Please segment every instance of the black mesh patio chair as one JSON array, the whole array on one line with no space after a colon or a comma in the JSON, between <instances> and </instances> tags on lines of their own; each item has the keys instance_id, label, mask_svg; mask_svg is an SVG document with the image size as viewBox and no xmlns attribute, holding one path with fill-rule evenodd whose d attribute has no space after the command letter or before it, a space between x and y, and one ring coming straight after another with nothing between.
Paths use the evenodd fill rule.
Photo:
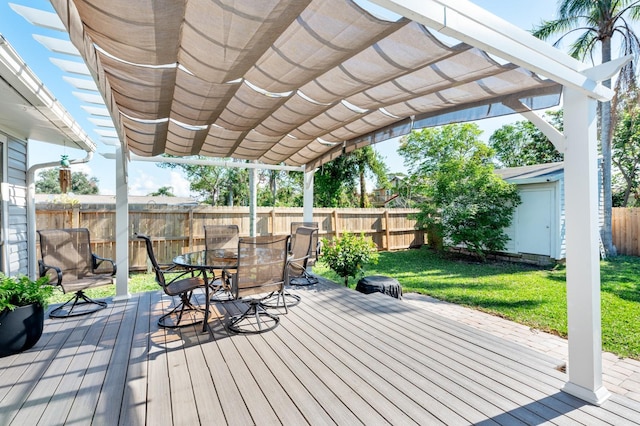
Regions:
<instances>
[{"instance_id":1,"label":"black mesh patio chair","mask_svg":"<svg viewBox=\"0 0 640 426\"><path fill-rule=\"evenodd\" d=\"M320 252L320 242L318 236L319 227L317 222L291 222L291 248L292 258L303 259L293 264L290 270L290 276L289 285L300 286L310 285L319 283L317 278L308 273L308 268L312 267L318 259ZM307 243L306 239L300 244L296 244L297 236L297 229L302 227L314 229L316 231L312 234L307 257L303 256L303 252L306 248Z\"/></svg>"},{"instance_id":2,"label":"black mesh patio chair","mask_svg":"<svg viewBox=\"0 0 640 426\"><path fill-rule=\"evenodd\" d=\"M113 284L116 271L116 266L112 260L95 255L91 250L89 230L85 228L72 228L70 229L50 229L36 231L39 235L41 258L39 262L39 273L40 277L48 275L50 284L59 286L64 293L74 293L74 297L62 305L52 310L48 315L53 318L65 318L93 313L106 307L106 302L92 299L85 294L86 289Z\"/></svg>"},{"instance_id":3,"label":"black mesh patio chair","mask_svg":"<svg viewBox=\"0 0 640 426\"><path fill-rule=\"evenodd\" d=\"M230 250L234 251L237 249L239 237L239 227L236 225L204 225L205 237L205 246L206 250Z\"/></svg>"},{"instance_id":4,"label":"black mesh patio chair","mask_svg":"<svg viewBox=\"0 0 640 426\"><path fill-rule=\"evenodd\" d=\"M316 284L318 280L308 274L306 269L307 261L311 257L313 240L317 240L317 228L311 228L299 226L291 237L290 252L287 261L287 279L284 285L296 285L293 280L301 279L299 280L315 279ZM297 305L301 300L300 296L289 292L285 289L283 292L275 293L269 298L263 301L263 305L272 308L278 308L287 306L291 307ZM309 283L305 282L297 285L309 285Z\"/></svg>"},{"instance_id":5,"label":"black mesh patio chair","mask_svg":"<svg viewBox=\"0 0 640 426\"><path fill-rule=\"evenodd\" d=\"M234 256L238 247L239 235L239 227L236 225L204 225L205 237L205 246L206 250L218 250L229 253ZM221 301L224 302L232 299L230 292L229 283L218 277L213 276L214 271L211 271L212 275L211 282L211 300L217 302Z\"/></svg>"},{"instance_id":6,"label":"black mesh patio chair","mask_svg":"<svg viewBox=\"0 0 640 426\"><path fill-rule=\"evenodd\" d=\"M193 276L193 272L189 270L182 270L176 269L177 265L172 264L168 265L160 265L155 256L151 239L147 235L141 234L136 234L137 238L144 240L148 256L155 274L155 280L162 288L166 295L173 297L178 295L180 300L171 311L161 316L158 321L158 325L165 328L174 328L188 326L200 323L204 320L204 316L205 310L193 304L191 300L194 290L199 289L203 289L205 285L205 280L199 276ZM168 281L165 275L172 272L177 274ZM185 316L190 317L190 321L183 321Z\"/></svg>"},{"instance_id":7,"label":"black mesh patio chair","mask_svg":"<svg viewBox=\"0 0 640 426\"><path fill-rule=\"evenodd\" d=\"M223 270L223 280L229 280L233 298L248 303L248 308L241 314L232 317L227 325L228 330L238 333L260 333L274 329L279 323L278 315L267 311L267 307L263 305L263 301L275 294L283 292L286 279L287 248L290 236L261 236L250 238L240 238L238 245L238 262L236 271ZM287 308L286 302L284 306L286 312Z\"/></svg>"}]
</instances>

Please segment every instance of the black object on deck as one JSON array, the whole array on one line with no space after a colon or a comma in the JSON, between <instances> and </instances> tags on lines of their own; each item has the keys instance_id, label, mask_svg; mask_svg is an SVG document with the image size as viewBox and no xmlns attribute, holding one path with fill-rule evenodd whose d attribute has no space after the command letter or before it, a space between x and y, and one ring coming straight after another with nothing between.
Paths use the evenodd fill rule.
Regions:
<instances>
[{"instance_id":1,"label":"black object on deck","mask_svg":"<svg viewBox=\"0 0 640 426\"><path fill-rule=\"evenodd\" d=\"M356 286L356 290L362 293L367 294L378 292L400 299L402 298L402 289L399 282L395 278L379 275L365 276L359 280Z\"/></svg>"}]
</instances>

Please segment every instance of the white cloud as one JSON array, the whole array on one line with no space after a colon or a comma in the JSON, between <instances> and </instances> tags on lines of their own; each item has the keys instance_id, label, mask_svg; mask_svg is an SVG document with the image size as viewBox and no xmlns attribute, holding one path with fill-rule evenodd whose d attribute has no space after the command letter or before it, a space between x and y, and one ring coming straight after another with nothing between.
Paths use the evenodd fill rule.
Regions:
<instances>
[{"instance_id":1,"label":"white cloud","mask_svg":"<svg viewBox=\"0 0 640 426\"><path fill-rule=\"evenodd\" d=\"M142 171L137 171L136 176L130 176L129 183L129 194L132 195L144 196L156 190L160 187L166 185L160 184L160 177L154 177Z\"/></svg>"},{"instance_id":2,"label":"white cloud","mask_svg":"<svg viewBox=\"0 0 640 426\"><path fill-rule=\"evenodd\" d=\"M180 197L187 197L191 196L190 187L190 182L179 172L175 171L171 171L169 175L170 179L170 185L173 189L173 195Z\"/></svg>"},{"instance_id":3,"label":"white cloud","mask_svg":"<svg viewBox=\"0 0 640 426\"><path fill-rule=\"evenodd\" d=\"M175 196L184 197L188 197L191 195L189 189L190 182L184 178L180 172L176 171L169 171L168 173L160 172L152 175L140 170L137 170L134 177L130 176L129 185L129 194L132 195L144 196L156 191L161 187L168 186L172 188L172 192Z\"/></svg>"},{"instance_id":4,"label":"white cloud","mask_svg":"<svg viewBox=\"0 0 640 426\"><path fill-rule=\"evenodd\" d=\"M88 163L82 163L80 164L75 164L71 165L71 168L72 172L81 172L86 174L90 178L94 176L92 169Z\"/></svg>"}]
</instances>

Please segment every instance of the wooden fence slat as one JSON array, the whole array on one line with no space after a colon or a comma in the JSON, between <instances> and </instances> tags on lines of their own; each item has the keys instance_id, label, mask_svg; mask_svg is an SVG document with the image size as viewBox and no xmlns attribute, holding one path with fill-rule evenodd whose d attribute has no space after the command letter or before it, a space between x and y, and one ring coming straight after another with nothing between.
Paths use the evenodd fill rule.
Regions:
<instances>
[{"instance_id":1,"label":"wooden fence slat","mask_svg":"<svg viewBox=\"0 0 640 426\"><path fill-rule=\"evenodd\" d=\"M170 262L176 255L204 248L204 224L234 224L239 225L241 236L247 236L249 228L249 207L176 206L131 204L129 208L129 261L131 270L147 270L145 248L134 238L134 233L140 232L152 237L158 260L162 263ZM423 231L414 230L415 220L410 216L418 210L408 209L343 209L315 208L313 221L319 223L319 238L331 238L344 232L361 233L371 237L380 250L404 249L421 244L424 239ZM92 248L96 254L109 258L115 258L115 205L85 205L73 206L49 203L37 203L36 208L36 229L87 227L91 234ZM263 207L257 209L257 234L289 235L291 222L298 222L303 220L303 208L281 208Z\"/></svg>"},{"instance_id":2,"label":"wooden fence slat","mask_svg":"<svg viewBox=\"0 0 640 426\"><path fill-rule=\"evenodd\" d=\"M640 208L625 208L619 207L612 209L612 231L613 243L616 247L618 254L636 256L640 256Z\"/></svg>"}]
</instances>

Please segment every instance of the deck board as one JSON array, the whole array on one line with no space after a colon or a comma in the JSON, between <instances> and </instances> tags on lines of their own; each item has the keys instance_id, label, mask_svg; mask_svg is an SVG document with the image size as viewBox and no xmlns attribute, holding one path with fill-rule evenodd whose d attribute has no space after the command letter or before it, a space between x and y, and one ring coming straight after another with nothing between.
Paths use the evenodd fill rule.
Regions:
<instances>
[{"instance_id":1,"label":"deck board","mask_svg":"<svg viewBox=\"0 0 640 426\"><path fill-rule=\"evenodd\" d=\"M228 334L224 324L244 306L238 302L214 304L207 332L198 325L174 330L158 328L157 319L172 306L170 298L159 291L135 295L91 315L67 319L46 319L44 335L35 347L21 354L0 359L0 425L53 424L187 425L198 424L370 425L377 424L554 424L561 425L640 424L640 403L615 394L599 408L560 391L568 377L557 369L561 361L404 302L380 294L364 295L337 285L323 284L290 290L302 297L301 303L280 316L280 324L275 330L257 335Z\"/></svg>"}]
</instances>

